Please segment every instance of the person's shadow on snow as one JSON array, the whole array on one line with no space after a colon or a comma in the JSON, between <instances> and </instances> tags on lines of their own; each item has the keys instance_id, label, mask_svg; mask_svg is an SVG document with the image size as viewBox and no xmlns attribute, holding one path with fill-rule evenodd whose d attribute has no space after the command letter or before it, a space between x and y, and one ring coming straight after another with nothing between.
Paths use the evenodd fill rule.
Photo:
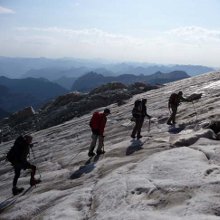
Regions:
<instances>
[{"instance_id":1,"label":"person's shadow on snow","mask_svg":"<svg viewBox=\"0 0 220 220\"><path fill-rule=\"evenodd\" d=\"M95 155L97 156L91 157L86 161L84 165L79 167L79 169L74 172L70 177L70 179L76 179L81 177L84 173L87 174L85 173L90 173L91 171L95 169L95 164L99 159L100 155Z\"/></svg>"},{"instance_id":2,"label":"person's shadow on snow","mask_svg":"<svg viewBox=\"0 0 220 220\"><path fill-rule=\"evenodd\" d=\"M131 140L131 145L129 146L128 147L126 151L126 154L127 156L133 154L133 153L142 149L144 148L142 148L143 142L140 140Z\"/></svg>"},{"instance_id":3,"label":"person's shadow on snow","mask_svg":"<svg viewBox=\"0 0 220 220\"><path fill-rule=\"evenodd\" d=\"M168 128L168 132L170 133L177 134L181 132L181 131L185 129L185 126L183 125L174 125L176 124L172 125Z\"/></svg>"}]
</instances>

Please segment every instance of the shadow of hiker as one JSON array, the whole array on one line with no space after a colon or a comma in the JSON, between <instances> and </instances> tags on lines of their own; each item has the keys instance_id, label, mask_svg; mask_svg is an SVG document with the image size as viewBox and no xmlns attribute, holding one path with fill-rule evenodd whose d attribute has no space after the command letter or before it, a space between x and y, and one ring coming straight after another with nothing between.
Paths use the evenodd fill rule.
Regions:
<instances>
[{"instance_id":1,"label":"shadow of hiker","mask_svg":"<svg viewBox=\"0 0 220 220\"><path fill-rule=\"evenodd\" d=\"M95 157L91 157L86 161L84 165L79 167L79 169L74 172L70 177L70 179L76 179L81 177L84 173L87 174L85 173L90 173L91 171L95 169L95 164L99 159L100 155L96 155Z\"/></svg>"},{"instance_id":2,"label":"shadow of hiker","mask_svg":"<svg viewBox=\"0 0 220 220\"><path fill-rule=\"evenodd\" d=\"M9 208L14 204L16 203L17 199L21 196L25 195L27 192L32 191L30 190L34 188L30 186L28 188L21 193L16 197L17 196L11 196L10 198L6 199L2 202L0 204L0 214L4 211Z\"/></svg>"},{"instance_id":3,"label":"shadow of hiker","mask_svg":"<svg viewBox=\"0 0 220 220\"><path fill-rule=\"evenodd\" d=\"M183 130L185 129L185 125L177 125L173 124L175 125L171 125L168 130L169 133L177 134Z\"/></svg>"},{"instance_id":4,"label":"shadow of hiker","mask_svg":"<svg viewBox=\"0 0 220 220\"><path fill-rule=\"evenodd\" d=\"M142 146L144 143L140 140L131 140L132 144L131 142L131 145L127 148L126 153L127 156L132 154L136 151L138 151L142 149L143 149Z\"/></svg>"}]
</instances>

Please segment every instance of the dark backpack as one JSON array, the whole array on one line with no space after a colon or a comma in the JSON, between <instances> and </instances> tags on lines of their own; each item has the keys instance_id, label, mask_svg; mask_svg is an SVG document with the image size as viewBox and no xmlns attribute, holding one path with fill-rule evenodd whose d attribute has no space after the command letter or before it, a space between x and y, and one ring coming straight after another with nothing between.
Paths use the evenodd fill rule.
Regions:
<instances>
[{"instance_id":1,"label":"dark backpack","mask_svg":"<svg viewBox=\"0 0 220 220\"><path fill-rule=\"evenodd\" d=\"M142 104L141 100L136 100L134 104L134 106L132 110L132 116L135 118L139 118L141 116L142 110Z\"/></svg>"},{"instance_id":2,"label":"dark backpack","mask_svg":"<svg viewBox=\"0 0 220 220\"><path fill-rule=\"evenodd\" d=\"M139 99L134 102L134 107L138 108L142 103L141 100L140 101Z\"/></svg>"},{"instance_id":3,"label":"dark backpack","mask_svg":"<svg viewBox=\"0 0 220 220\"><path fill-rule=\"evenodd\" d=\"M169 100L169 104L176 105L180 104L178 102L178 95L176 93L172 93L170 96Z\"/></svg>"},{"instance_id":4,"label":"dark backpack","mask_svg":"<svg viewBox=\"0 0 220 220\"><path fill-rule=\"evenodd\" d=\"M13 163L16 159L16 157L19 152L18 153L19 147L20 146L25 142L25 141L23 136L19 136L15 141L14 144L9 151L6 156L6 158L9 162Z\"/></svg>"}]
</instances>

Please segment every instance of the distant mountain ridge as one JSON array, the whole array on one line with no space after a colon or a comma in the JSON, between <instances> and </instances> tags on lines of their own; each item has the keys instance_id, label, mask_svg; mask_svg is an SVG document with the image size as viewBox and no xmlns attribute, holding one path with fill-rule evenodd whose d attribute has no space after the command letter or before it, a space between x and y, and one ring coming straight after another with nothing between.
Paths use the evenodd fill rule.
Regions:
<instances>
[{"instance_id":1,"label":"distant mountain ridge","mask_svg":"<svg viewBox=\"0 0 220 220\"><path fill-rule=\"evenodd\" d=\"M25 78L27 77L40 78L42 77L56 83L69 90L71 89L72 85L77 78L89 72L90 70L89 68L85 67L80 67L76 68L72 67L73 68L63 70L59 68L54 68L36 69L32 69L26 73L21 76ZM93 70L96 72L105 75L114 75L114 73L109 71L104 68L98 68Z\"/></svg>"},{"instance_id":2,"label":"distant mountain ridge","mask_svg":"<svg viewBox=\"0 0 220 220\"><path fill-rule=\"evenodd\" d=\"M4 110L0 108L0 119L5 117L9 116L9 113Z\"/></svg>"},{"instance_id":3,"label":"distant mountain ridge","mask_svg":"<svg viewBox=\"0 0 220 220\"><path fill-rule=\"evenodd\" d=\"M148 63L128 62L120 63L97 60L76 59L70 58L51 59L47 58L21 58L1 57L0 55L0 74L12 78L16 78L35 77L39 78L41 77L46 78L52 81L60 78L64 76L72 78L81 76L89 72L93 71L108 76L127 74L131 74L138 75L142 74L147 75L153 74L159 71L161 72L184 71L191 76L205 73L216 70L212 67L197 65L176 65L178 64L170 65L152 64Z\"/></svg>"},{"instance_id":4,"label":"distant mountain ridge","mask_svg":"<svg viewBox=\"0 0 220 220\"><path fill-rule=\"evenodd\" d=\"M10 79L6 77L2 76L0 76L0 108L5 111L8 112L13 112L30 105L37 107L46 101L50 99L66 93L69 91L60 86L45 79L36 79L32 78L20 79Z\"/></svg>"},{"instance_id":5,"label":"distant mountain ridge","mask_svg":"<svg viewBox=\"0 0 220 220\"><path fill-rule=\"evenodd\" d=\"M108 68L113 72L116 72L117 74L118 75L126 73L129 74L133 74L137 75L141 74L145 75L149 75L153 74L157 72L162 72L166 73L176 71L183 71L192 76L209 72L214 71L215 69L211 67L209 67L198 65L155 65L157 64L151 65L143 65L145 64L139 65L124 63L120 63Z\"/></svg>"},{"instance_id":6,"label":"distant mountain ridge","mask_svg":"<svg viewBox=\"0 0 220 220\"><path fill-rule=\"evenodd\" d=\"M111 82L120 82L126 84L126 85L131 84L137 82L141 82L149 84L161 84L170 82L190 77L188 74L182 71L172 71L174 72L166 73L158 72L154 74L150 75L139 75L125 74L117 76L104 76L95 72L91 72L84 75L80 77L73 83L72 90L75 90L83 92L87 92L103 84L105 84Z\"/></svg>"}]
</instances>

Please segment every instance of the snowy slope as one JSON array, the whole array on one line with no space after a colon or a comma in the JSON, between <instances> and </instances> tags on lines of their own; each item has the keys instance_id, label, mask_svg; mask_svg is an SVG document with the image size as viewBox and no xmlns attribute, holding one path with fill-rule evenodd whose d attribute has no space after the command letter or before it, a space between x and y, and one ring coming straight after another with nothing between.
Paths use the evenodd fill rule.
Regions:
<instances>
[{"instance_id":1,"label":"snowy slope","mask_svg":"<svg viewBox=\"0 0 220 220\"><path fill-rule=\"evenodd\" d=\"M67 122L58 126L43 130L33 134L34 140L39 142L34 148L36 159L31 158L32 162L38 166L42 179L42 183L28 191L25 195L17 197L15 202L9 207L0 213L0 220L21 219L108 219L125 220L148 219L154 220L169 219L193 219L208 220L220 219L220 146L212 130L200 128L213 120L220 120L220 72L210 73L176 82L170 83L165 87L135 96L126 104L119 107L113 104L109 106L112 113L109 118L106 126L105 155L93 158L91 162L87 156L91 133L88 124L91 114ZM149 130L147 119L142 130L143 139L139 142L131 140L130 136L133 125L130 121L133 104L136 98L148 98L148 113L154 117ZM181 126L175 129L165 124L169 114L167 107L167 101L171 92L182 90L185 96L195 93L203 93L202 98L194 103L184 103L180 106L177 121ZM8 151L13 142L0 144L1 165L0 170L0 203L11 201L11 189L13 174L11 166L3 161L3 154ZM30 175L24 170L17 185L28 188Z\"/></svg>"}]
</instances>

